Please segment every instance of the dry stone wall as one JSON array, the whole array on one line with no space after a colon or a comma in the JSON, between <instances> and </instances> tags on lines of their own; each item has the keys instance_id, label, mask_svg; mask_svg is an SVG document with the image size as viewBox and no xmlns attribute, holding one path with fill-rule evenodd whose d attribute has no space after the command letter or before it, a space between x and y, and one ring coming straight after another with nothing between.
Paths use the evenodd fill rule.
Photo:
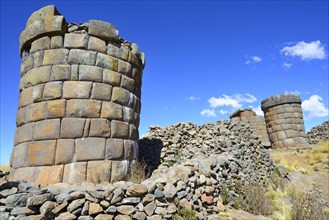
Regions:
<instances>
[{"instance_id":1,"label":"dry stone wall","mask_svg":"<svg viewBox=\"0 0 329 220\"><path fill-rule=\"evenodd\" d=\"M244 122L248 123L250 126L250 127L254 132L262 141L262 145L266 147L267 147L271 146L267 132L266 124L265 122L265 118L262 116L252 116L248 117L240 117L239 119Z\"/></svg>"},{"instance_id":2,"label":"dry stone wall","mask_svg":"<svg viewBox=\"0 0 329 220\"><path fill-rule=\"evenodd\" d=\"M284 94L280 95L272 96L262 101L261 107L265 115L265 118L267 130L272 147L273 148L293 147L297 147L302 148L309 147L306 137L305 131L300 97L298 95L290 94Z\"/></svg>"},{"instance_id":3,"label":"dry stone wall","mask_svg":"<svg viewBox=\"0 0 329 220\"><path fill-rule=\"evenodd\" d=\"M311 144L316 144L320 142L321 141L329 141L329 121L326 121L320 125L313 127L307 134L308 142Z\"/></svg>"},{"instance_id":4,"label":"dry stone wall","mask_svg":"<svg viewBox=\"0 0 329 220\"><path fill-rule=\"evenodd\" d=\"M266 147L270 147L270 144L268 136L266 127L265 118L262 116L257 116L255 112L250 108L245 108L247 109L240 108L230 115L230 119L238 119L249 124L251 129L252 129L257 136L262 140L262 145Z\"/></svg>"},{"instance_id":5,"label":"dry stone wall","mask_svg":"<svg viewBox=\"0 0 329 220\"><path fill-rule=\"evenodd\" d=\"M25 30L20 35L20 52L22 59L20 74L21 78L19 88L20 92L18 109L16 121L17 125L13 150L10 164L13 169L9 178L17 180L25 180L42 184L49 184L59 182L78 183L86 181L96 182L116 180L126 175L130 162L136 159L138 149L137 145L139 120L141 105L141 81L144 64L144 55L135 43L130 43L119 37L119 32L112 24L96 20L81 24L68 24L52 4L34 12L28 20Z\"/></svg>"}]
</instances>

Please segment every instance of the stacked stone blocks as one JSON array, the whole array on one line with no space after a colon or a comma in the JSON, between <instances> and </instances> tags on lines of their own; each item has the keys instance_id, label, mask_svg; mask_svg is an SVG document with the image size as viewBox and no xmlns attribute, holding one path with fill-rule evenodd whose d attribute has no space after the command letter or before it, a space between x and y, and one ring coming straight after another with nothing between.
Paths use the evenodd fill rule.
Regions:
<instances>
[{"instance_id":1,"label":"stacked stone blocks","mask_svg":"<svg viewBox=\"0 0 329 220\"><path fill-rule=\"evenodd\" d=\"M92 20L81 30L77 28L70 28L63 17L59 14L54 6L47 6L32 14L28 21L26 29L22 32L20 40L20 50L22 57L19 105L16 121L17 127L11 161L12 170L11 179L22 179L43 184L59 182L68 182L77 183L85 181L97 182L115 180L124 176L128 168L130 162L136 159L137 151L138 130L141 105L141 79L144 66L144 55L139 50L136 44L127 42L120 38L118 31L113 25L100 21Z\"/></svg>"},{"instance_id":2,"label":"stacked stone blocks","mask_svg":"<svg viewBox=\"0 0 329 220\"><path fill-rule=\"evenodd\" d=\"M240 120L248 123L254 132L262 141L262 145L268 147L270 146L270 143L269 138L267 132L265 120L263 116L248 116L244 117L240 117Z\"/></svg>"},{"instance_id":3,"label":"stacked stone blocks","mask_svg":"<svg viewBox=\"0 0 329 220\"><path fill-rule=\"evenodd\" d=\"M305 131L300 97L298 95L290 94L279 95L270 97L262 101L262 110L264 111L267 130L271 144L273 148L294 147L304 148L309 147L306 137Z\"/></svg>"}]
</instances>

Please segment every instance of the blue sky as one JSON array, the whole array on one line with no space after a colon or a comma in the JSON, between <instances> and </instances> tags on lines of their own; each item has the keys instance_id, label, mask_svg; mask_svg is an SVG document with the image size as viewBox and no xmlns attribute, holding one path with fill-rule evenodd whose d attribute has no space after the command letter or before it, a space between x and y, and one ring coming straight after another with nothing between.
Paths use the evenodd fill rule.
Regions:
<instances>
[{"instance_id":1,"label":"blue sky","mask_svg":"<svg viewBox=\"0 0 329 220\"><path fill-rule=\"evenodd\" d=\"M258 113L261 100L273 95L289 92L299 93L303 101L303 107L306 131L328 119L328 1L178 1L118 1L112 2L100 1L9 1L1 1L1 125L0 129L1 152L1 165L8 162L13 144L18 97L20 59L18 51L19 36L32 12L48 4L55 4L60 13L70 22L80 23L94 18L112 23L119 29L121 38L137 43L146 56L146 67L143 74L142 97L142 110L140 128L140 135L144 134L150 125L166 126L181 121L189 121L199 124L225 119L237 108L252 106Z\"/></svg>"}]
</instances>

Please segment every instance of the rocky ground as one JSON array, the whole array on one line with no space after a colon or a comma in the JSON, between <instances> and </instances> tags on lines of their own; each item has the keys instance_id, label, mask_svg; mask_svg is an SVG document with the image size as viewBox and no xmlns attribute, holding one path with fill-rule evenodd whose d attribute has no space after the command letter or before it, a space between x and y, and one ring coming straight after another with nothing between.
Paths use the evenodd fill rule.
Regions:
<instances>
[{"instance_id":1,"label":"rocky ground","mask_svg":"<svg viewBox=\"0 0 329 220\"><path fill-rule=\"evenodd\" d=\"M318 141L325 140L329 141L329 121L327 121L322 124L318 126L314 127L307 133L307 137L310 144L316 144L320 142Z\"/></svg>"},{"instance_id":2,"label":"rocky ground","mask_svg":"<svg viewBox=\"0 0 329 220\"><path fill-rule=\"evenodd\" d=\"M253 133L248 124L237 120L225 120L198 126L191 123L179 123L163 128L156 126L152 126L149 131L139 142L139 157L147 163L147 172L151 175L141 183L135 183L128 181L122 181L114 183L103 183L99 184L85 183L78 185L70 185L62 183L44 187L29 183L21 182L8 182L2 177L0 184L0 219L123 219L136 219L140 220L165 219L264 219L264 216L256 215L236 209L236 203L241 197L241 186L251 186L256 183L266 188L272 177L273 172L277 172L276 164L269 153L273 153L262 146L261 141ZM293 180L298 180L298 173L293 175Z\"/></svg>"}]
</instances>

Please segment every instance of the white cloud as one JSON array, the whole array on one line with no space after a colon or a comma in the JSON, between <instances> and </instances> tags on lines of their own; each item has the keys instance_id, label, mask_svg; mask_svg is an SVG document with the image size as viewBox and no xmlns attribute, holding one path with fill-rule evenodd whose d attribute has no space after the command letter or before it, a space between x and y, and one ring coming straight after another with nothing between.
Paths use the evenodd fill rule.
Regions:
<instances>
[{"instance_id":1,"label":"white cloud","mask_svg":"<svg viewBox=\"0 0 329 220\"><path fill-rule=\"evenodd\" d=\"M322 99L320 96L316 95L312 95L309 99L303 101L302 103L302 107L305 114L304 113L305 120L307 120L318 117L325 117L329 115L329 109L325 107L324 103L322 101L321 103Z\"/></svg>"},{"instance_id":2,"label":"white cloud","mask_svg":"<svg viewBox=\"0 0 329 220\"><path fill-rule=\"evenodd\" d=\"M282 65L283 68L289 69L293 64L292 63L288 63L284 62Z\"/></svg>"},{"instance_id":3,"label":"white cloud","mask_svg":"<svg viewBox=\"0 0 329 220\"><path fill-rule=\"evenodd\" d=\"M209 102L211 107L214 108L222 106L230 106L234 108L240 108L241 106L235 98L230 96L224 95L222 96L224 97L217 97L219 98L212 97L207 101Z\"/></svg>"},{"instance_id":4,"label":"white cloud","mask_svg":"<svg viewBox=\"0 0 329 220\"><path fill-rule=\"evenodd\" d=\"M249 57L247 61L246 60L245 64L257 63L262 61L262 58L257 56L251 56L253 57Z\"/></svg>"},{"instance_id":5,"label":"white cloud","mask_svg":"<svg viewBox=\"0 0 329 220\"><path fill-rule=\"evenodd\" d=\"M222 109L218 112L222 115L227 114L229 112L225 110L223 110Z\"/></svg>"},{"instance_id":6,"label":"white cloud","mask_svg":"<svg viewBox=\"0 0 329 220\"><path fill-rule=\"evenodd\" d=\"M244 95L238 94L232 95L234 96L222 95L222 97L215 98L217 97L212 97L207 101L210 103L210 107L214 108L224 106L233 107L231 108L236 109L241 108L243 103L252 103L258 100L257 99L255 96L247 93Z\"/></svg>"},{"instance_id":7,"label":"white cloud","mask_svg":"<svg viewBox=\"0 0 329 220\"><path fill-rule=\"evenodd\" d=\"M204 109L199 113L203 116L208 117L216 117L217 115L214 109Z\"/></svg>"},{"instance_id":8,"label":"white cloud","mask_svg":"<svg viewBox=\"0 0 329 220\"><path fill-rule=\"evenodd\" d=\"M196 100L200 100L200 98L199 97L189 96L191 97L187 97L186 99L192 101Z\"/></svg>"},{"instance_id":9,"label":"white cloud","mask_svg":"<svg viewBox=\"0 0 329 220\"><path fill-rule=\"evenodd\" d=\"M261 111L261 106L260 105L257 107L250 106L255 113L259 116L264 116L264 114L262 110Z\"/></svg>"},{"instance_id":10,"label":"white cloud","mask_svg":"<svg viewBox=\"0 0 329 220\"><path fill-rule=\"evenodd\" d=\"M296 56L301 58L301 60L308 60L319 59L321 60L326 58L326 53L324 47L324 46L318 39L317 41L313 41L309 43L307 43L303 41L299 42L292 46L287 46L280 50L282 54L283 52L285 56L290 56L294 57Z\"/></svg>"}]
</instances>

